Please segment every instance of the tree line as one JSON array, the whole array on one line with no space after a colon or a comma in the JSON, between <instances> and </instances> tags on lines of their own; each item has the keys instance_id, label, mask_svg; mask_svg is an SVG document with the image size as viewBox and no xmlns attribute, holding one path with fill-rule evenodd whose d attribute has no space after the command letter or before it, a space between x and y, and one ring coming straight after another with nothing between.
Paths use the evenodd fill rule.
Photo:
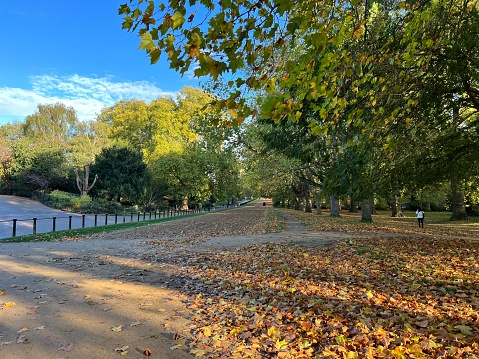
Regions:
<instances>
[{"instance_id":1,"label":"tree line","mask_svg":"<svg viewBox=\"0 0 479 359\"><path fill-rule=\"evenodd\" d=\"M204 206L219 202L232 202L241 196L241 174L238 155L233 146L236 128L222 125L228 117L203 108L211 99L211 95L201 89L185 87L174 97L161 97L149 103L134 99L119 102L102 110L94 120L87 122L78 120L75 109L60 103L38 105L36 112L26 117L24 121L0 126L0 165L1 193L31 196L32 190L50 192L58 190L129 205L140 205L146 208L155 208L175 207L183 209L193 206Z\"/></svg>"}]
</instances>

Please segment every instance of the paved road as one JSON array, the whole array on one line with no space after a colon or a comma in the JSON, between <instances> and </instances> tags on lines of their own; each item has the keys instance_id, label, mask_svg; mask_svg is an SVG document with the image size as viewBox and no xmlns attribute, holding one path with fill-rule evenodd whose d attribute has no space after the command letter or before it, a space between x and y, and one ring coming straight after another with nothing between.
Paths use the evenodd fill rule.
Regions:
<instances>
[{"instance_id":1,"label":"paved road","mask_svg":"<svg viewBox=\"0 0 479 359\"><path fill-rule=\"evenodd\" d=\"M53 231L53 217L56 217L55 222L55 230L57 231L69 229L71 216L71 229L83 228L83 218L81 214L72 213L53 209L38 202L27 198L12 196L0 195L0 240L3 238L9 238L13 236L13 220L16 219L16 237L33 233L34 222L33 218L37 218L36 223L36 233L44 233ZM115 215L104 216L106 215L97 215L97 226L104 225L106 220L110 224L118 223L138 221L138 216L127 215L124 219L120 214L115 220ZM91 227L95 226L95 215L85 215L84 227ZM141 213L140 220L149 219L149 213L147 213L145 219Z\"/></svg>"}]
</instances>

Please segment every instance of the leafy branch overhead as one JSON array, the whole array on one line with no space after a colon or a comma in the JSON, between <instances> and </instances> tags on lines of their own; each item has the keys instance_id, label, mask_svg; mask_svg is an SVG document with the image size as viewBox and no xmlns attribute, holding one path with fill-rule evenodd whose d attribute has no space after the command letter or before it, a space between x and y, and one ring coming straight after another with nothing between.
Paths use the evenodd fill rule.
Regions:
<instances>
[{"instance_id":1,"label":"leafy branch overhead","mask_svg":"<svg viewBox=\"0 0 479 359\"><path fill-rule=\"evenodd\" d=\"M217 108L229 108L239 122L256 111L248 106L245 94L248 90L263 91L269 96L262 110L269 117L277 120L286 117L296 121L302 114L304 101L315 102L320 119L312 128L318 133L340 121L364 127L368 120L374 125L386 125L400 118L406 121L413 115L412 110L420 104L418 92L437 91L431 79L437 79L437 63L442 60L450 75L441 79L441 96L459 95L464 106L478 109L477 56L477 41L472 41L471 29L479 29L477 1L396 1L388 3L372 3L356 0L327 3L316 1L262 0L232 1L192 0L188 2L172 0L165 2L131 0L119 8L119 13L123 18L123 28L140 36L140 48L145 50L153 63L157 62L162 54L166 55L171 67L182 74L194 67L195 76L212 78L215 82L225 78L229 89L229 95L216 102Z\"/></svg>"}]
</instances>

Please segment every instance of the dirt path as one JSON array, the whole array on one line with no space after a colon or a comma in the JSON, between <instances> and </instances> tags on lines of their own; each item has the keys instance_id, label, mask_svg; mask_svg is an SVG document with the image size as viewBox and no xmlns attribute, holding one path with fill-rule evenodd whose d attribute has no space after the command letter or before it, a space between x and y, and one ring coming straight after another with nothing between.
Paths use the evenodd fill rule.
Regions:
<instances>
[{"instance_id":1,"label":"dirt path","mask_svg":"<svg viewBox=\"0 0 479 359\"><path fill-rule=\"evenodd\" d=\"M129 347L128 358L144 358L142 352L149 347L156 358L179 358L190 358L189 354L182 350L188 337L188 311L185 307L186 297L180 292L165 288L170 274L159 264L146 262L140 259L146 249L136 240L108 240L97 239L71 242L13 243L0 245L0 290L6 291L0 301L6 304L0 312L0 358L46 358L110 358L117 357L116 348ZM16 303L12 307L8 303Z\"/></svg>"},{"instance_id":2,"label":"dirt path","mask_svg":"<svg viewBox=\"0 0 479 359\"><path fill-rule=\"evenodd\" d=\"M181 291L182 279L175 268L183 265L183 254L198 251L234 250L254 243L287 242L316 247L327 246L345 237L344 233L318 233L306 231L296 219L287 214L288 229L281 233L264 234L260 219L267 207L257 205L224 212L130 230L100 235L87 239L72 241L24 243L0 243L0 295L0 340L0 358L39 359L114 358L122 354L130 358L145 358L145 350L151 350L151 358L173 359L192 358L187 344L190 339L188 296Z\"/></svg>"}]
</instances>

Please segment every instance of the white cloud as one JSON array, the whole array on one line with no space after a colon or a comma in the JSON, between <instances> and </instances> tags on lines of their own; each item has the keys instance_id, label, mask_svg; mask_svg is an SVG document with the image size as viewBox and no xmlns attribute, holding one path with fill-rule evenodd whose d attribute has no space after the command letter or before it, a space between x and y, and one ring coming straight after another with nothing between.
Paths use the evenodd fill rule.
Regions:
<instances>
[{"instance_id":1,"label":"white cloud","mask_svg":"<svg viewBox=\"0 0 479 359\"><path fill-rule=\"evenodd\" d=\"M51 75L37 76L31 78L31 89L25 89L6 87L0 89L0 116L17 116L23 118L35 112L38 104L47 104L61 102L68 106L72 106L76 110L80 120L91 120L100 112L102 108L110 106L121 100L129 100L134 98L148 102L161 96L176 96L175 92L167 92L146 81L128 82L117 82L111 77L93 78L76 75L66 76L55 76Z\"/></svg>"}]
</instances>

